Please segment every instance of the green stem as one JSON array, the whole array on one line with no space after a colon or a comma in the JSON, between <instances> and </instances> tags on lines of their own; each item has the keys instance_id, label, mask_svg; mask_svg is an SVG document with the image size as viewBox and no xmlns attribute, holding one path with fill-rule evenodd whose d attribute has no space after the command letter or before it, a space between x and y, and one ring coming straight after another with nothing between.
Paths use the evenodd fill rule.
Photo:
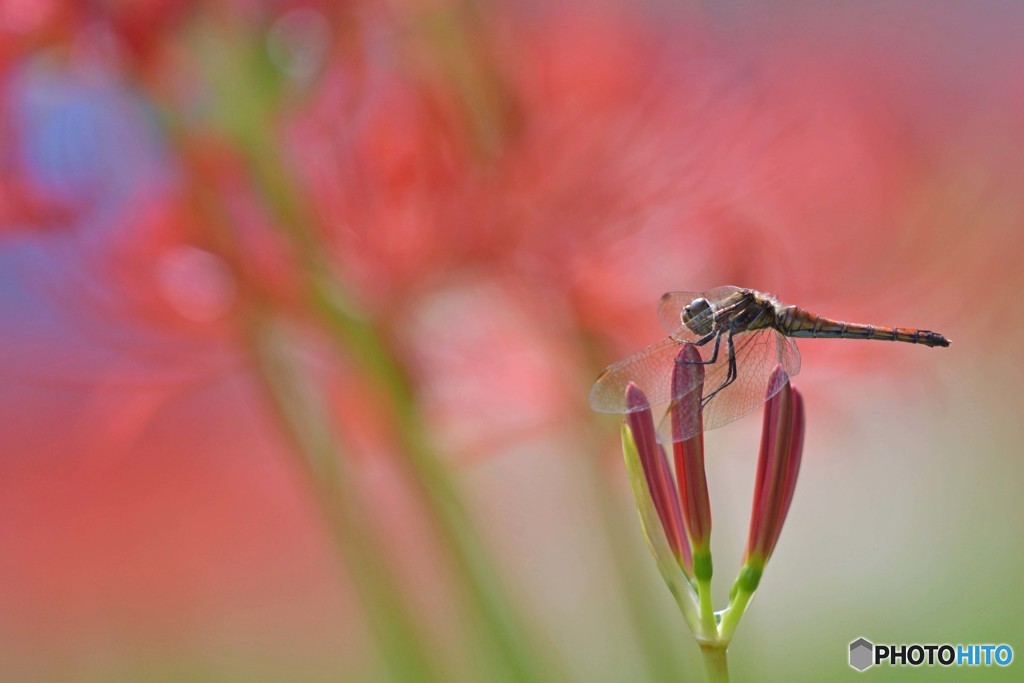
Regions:
<instances>
[{"instance_id":1,"label":"green stem","mask_svg":"<svg viewBox=\"0 0 1024 683\"><path fill-rule=\"evenodd\" d=\"M721 639L726 643L730 642L741 619L749 603L753 596L753 593L742 589L737 590L729 607L723 614L720 627Z\"/></svg>"},{"instance_id":2,"label":"green stem","mask_svg":"<svg viewBox=\"0 0 1024 683\"><path fill-rule=\"evenodd\" d=\"M720 628L721 640L726 643L730 642L739 622L743 615L759 584L764 568L764 559L757 555L747 557L739 573L731 591L730 604L722 617Z\"/></svg>"},{"instance_id":3,"label":"green stem","mask_svg":"<svg viewBox=\"0 0 1024 683\"><path fill-rule=\"evenodd\" d=\"M708 683L728 683L729 679L727 655L727 644L717 643L702 643L700 647L705 668L705 671Z\"/></svg>"},{"instance_id":4,"label":"green stem","mask_svg":"<svg viewBox=\"0 0 1024 683\"><path fill-rule=\"evenodd\" d=\"M449 472L429 445L417 411L411 386L376 327L356 313L341 291L315 228L316 221L283 160L274 132L278 129L273 92L267 85L265 66L256 57L249 34L228 40L210 23L198 25L192 36L205 64L210 65L210 92L217 94L210 118L197 127L210 124L234 141L249 161L253 182L294 249L300 271L305 277L306 292L341 354L357 362L373 385L383 388L397 421L396 430L408 455L407 463L460 580L477 636L485 643L493 666L492 675L516 681L557 681L533 650L483 550ZM258 367L276 408L302 456L298 459L315 488L338 542L358 542L360 534L356 499L348 500L351 488L334 469L337 458L336 445L309 433L310 418L296 415L287 373L275 374L274 368ZM397 590L379 590L373 580L386 575L386 568L353 566L374 553L371 539L344 555L351 571L370 580L364 596L371 621L377 617L374 605L380 601L384 622L402 610ZM195 123L180 116L173 104L153 90L153 102L163 106L158 119L169 139L186 148ZM397 625L385 623L376 630L385 643L417 651L416 638L398 618ZM217 196L200 184L196 189L210 203L206 208L215 223L223 223L226 242L233 237L230 222ZM264 361L258 333L249 343L254 343L258 366ZM415 666L395 678L415 681ZM397 665L418 655L396 655Z\"/></svg>"},{"instance_id":5,"label":"green stem","mask_svg":"<svg viewBox=\"0 0 1024 683\"><path fill-rule=\"evenodd\" d=\"M204 36L213 55L221 55L221 68L210 78L215 91L232 92L231 88L251 88L236 99L224 98L217 110L226 132L230 133L248 159L255 184L294 249L308 299L339 353L359 365L368 383L383 390L389 408L415 484L455 570L459 585L465 588L466 605L477 634L491 658L493 674L514 681L556 681L537 656L496 577L496 573L484 553L451 474L433 448L420 420L411 384L381 331L359 314L341 288L321 242L309 202L295 185L273 133L279 128L272 97L260 90L262 63L247 63L248 44L225 47L216 32Z\"/></svg>"},{"instance_id":6,"label":"green stem","mask_svg":"<svg viewBox=\"0 0 1024 683\"><path fill-rule=\"evenodd\" d=\"M646 559L634 553L618 551L630 545L629 532L635 533L635 528L626 529L626 521L635 524L637 520L624 517L617 506L607 504L616 494L599 458L588 457L583 459L589 483L599 504L597 513L602 522L601 527L610 546L616 591L621 591L627 598L626 603L630 622L645 663L649 666L645 680L667 682L680 680L684 668L679 656L679 651L661 619L654 618L658 613L656 598L643 574L639 560ZM591 442L583 452L592 454L598 450ZM676 596L677 601L685 600L685 596ZM581 424L580 431L586 430ZM669 589L675 592L669 583Z\"/></svg>"},{"instance_id":7,"label":"green stem","mask_svg":"<svg viewBox=\"0 0 1024 683\"><path fill-rule=\"evenodd\" d=\"M437 682L449 679L419 632L394 572L382 556L379 546L369 532L365 512L373 507L361 504L356 491L343 471L344 462L338 455L336 444L322 400L303 379L300 369L293 367L275 325L268 318L255 321L248 336L258 375L266 387L272 408L278 415L287 435L295 446L296 463L308 482L329 529L337 551L355 585L377 645L382 649L383 663L390 680L397 682L414 681Z\"/></svg>"},{"instance_id":8,"label":"green stem","mask_svg":"<svg viewBox=\"0 0 1024 683\"><path fill-rule=\"evenodd\" d=\"M709 640L717 640L719 635L713 609L711 589L711 583L709 579L698 579L697 584L701 623L703 637Z\"/></svg>"},{"instance_id":9,"label":"green stem","mask_svg":"<svg viewBox=\"0 0 1024 683\"><path fill-rule=\"evenodd\" d=\"M396 432L413 475L411 479L432 513L432 520L462 585L466 588L472 615L483 627L479 632L494 659L494 668L510 680L537 682L557 680L535 653L480 545L479 538L462 503L451 474L429 444L430 440L416 410L412 390L387 347L370 325L351 316L329 297L330 290L317 289L319 308L333 332L342 352L354 358L368 374L372 383L387 390L396 424Z\"/></svg>"}]
</instances>

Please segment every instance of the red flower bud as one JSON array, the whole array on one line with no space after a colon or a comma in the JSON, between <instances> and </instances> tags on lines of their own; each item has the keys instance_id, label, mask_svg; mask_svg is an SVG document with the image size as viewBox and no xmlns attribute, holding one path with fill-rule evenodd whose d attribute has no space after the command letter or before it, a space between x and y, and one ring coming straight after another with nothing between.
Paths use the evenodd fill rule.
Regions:
<instances>
[{"instance_id":1,"label":"red flower bud","mask_svg":"<svg viewBox=\"0 0 1024 683\"><path fill-rule=\"evenodd\" d=\"M626 390L627 403L630 411L625 418L636 446L651 497L670 547L679 564L689 573L692 568L692 556L690 546L683 531L679 500L673 482L672 473L663 448L657 442L652 413L647 398L635 384L629 383Z\"/></svg>"},{"instance_id":2,"label":"red flower bud","mask_svg":"<svg viewBox=\"0 0 1024 683\"><path fill-rule=\"evenodd\" d=\"M768 386L773 387L783 383L782 389L768 400L766 404L757 474L756 478L747 551L747 558L755 558L762 563L767 562L776 545L793 497L801 459L805 424L803 401L801 395L793 388L781 367L776 367Z\"/></svg>"},{"instance_id":3,"label":"red flower bud","mask_svg":"<svg viewBox=\"0 0 1024 683\"><path fill-rule=\"evenodd\" d=\"M712 523L704 463L702 418L701 409L704 374L704 366L698 350L692 344L684 344L677 356L672 379L674 401L670 409L676 472L682 505L682 515L689 538L695 548L707 549L709 543ZM693 437L683 440L677 438L684 433L696 433ZM693 387L686 394L678 395L688 387Z\"/></svg>"}]
</instances>

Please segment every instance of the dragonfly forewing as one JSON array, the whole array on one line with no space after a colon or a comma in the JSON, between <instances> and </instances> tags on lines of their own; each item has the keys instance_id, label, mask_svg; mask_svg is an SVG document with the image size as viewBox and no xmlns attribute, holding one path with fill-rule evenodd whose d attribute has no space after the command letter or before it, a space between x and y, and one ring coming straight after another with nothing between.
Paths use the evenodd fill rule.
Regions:
<instances>
[{"instance_id":1,"label":"dragonfly forewing","mask_svg":"<svg viewBox=\"0 0 1024 683\"><path fill-rule=\"evenodd\" d=\"M626 402L625 394L628 383L634 383L643 391L656 415L672 400L672 372L676 358L682 343L667 337L606 368L596 380L590 392L589 399L591 408L598 412L624 414L631 411Z\"/></svg>"},{"instance_id":2,"label":"dragonfly forewing","mask_svg":"<svg viewBox=\"0 0 1024 683\"><path fill-rule=\"evenodd\" d=\"M770 328L734 335L732 349L735 359L736 378L729 383L730 349L726 335L722 335L717 343L713 340L697 348L704 363L704 380L702 386L702 399L714 395L703 402L703 430L709 430L724 425L752 411L782 387L769 387L770 376L776 365L781 365L789 376L796 375L800 366L799 353L794 342ZM684 440L693 437L700 429L692 419L682 419L683 427L672 431L670 418L672 402L692 393L696 383L678 383L673 390L672 379L676 360L683 343L668 337L607 368L598 378L590 392L590 404L594 411L625 414L630 411L625 398L626 387L633 382L646 394L656 421L660 421L659 438L664 442Z\"/></svg>"}]
</instances>

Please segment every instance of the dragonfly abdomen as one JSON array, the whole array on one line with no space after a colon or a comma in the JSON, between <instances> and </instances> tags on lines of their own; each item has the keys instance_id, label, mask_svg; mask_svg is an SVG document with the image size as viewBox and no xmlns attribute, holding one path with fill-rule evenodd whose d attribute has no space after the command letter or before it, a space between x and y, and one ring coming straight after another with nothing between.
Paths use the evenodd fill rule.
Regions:
<instances>
[{"instance_id":1,"label":"dragonfly abdomen","mask_svg":"<svg viewBox=\"0 0 1024 683\"><path fill-rule=\"evenodd\" d=\"M907 328L851 323L829 319L793 306L789 306L779 311L776 317L776 327L783 334L793 337L816 337L872 339L919 344L931 347L939 346L946 347L951 343L940 333L912 328Z\"/></svg>"}]
</instances>

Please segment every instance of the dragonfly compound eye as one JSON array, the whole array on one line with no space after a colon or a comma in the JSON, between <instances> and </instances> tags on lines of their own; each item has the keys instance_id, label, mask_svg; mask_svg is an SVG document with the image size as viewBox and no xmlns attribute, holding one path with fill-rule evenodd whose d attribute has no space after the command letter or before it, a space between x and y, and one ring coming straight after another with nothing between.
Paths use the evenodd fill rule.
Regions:
<instances>
[{"instance_id":1,"label":"dragonfly compound eye","mask_svg":"<svg viewBox=\"0 0 1024 683\"><path fill-rule=\"evenodd\" d=\"M704 297L698 297L685 306L681 314L681 322L694 333L702 336L712 332L714 319L710 303Z\"/></svg>"}]
</instances>

